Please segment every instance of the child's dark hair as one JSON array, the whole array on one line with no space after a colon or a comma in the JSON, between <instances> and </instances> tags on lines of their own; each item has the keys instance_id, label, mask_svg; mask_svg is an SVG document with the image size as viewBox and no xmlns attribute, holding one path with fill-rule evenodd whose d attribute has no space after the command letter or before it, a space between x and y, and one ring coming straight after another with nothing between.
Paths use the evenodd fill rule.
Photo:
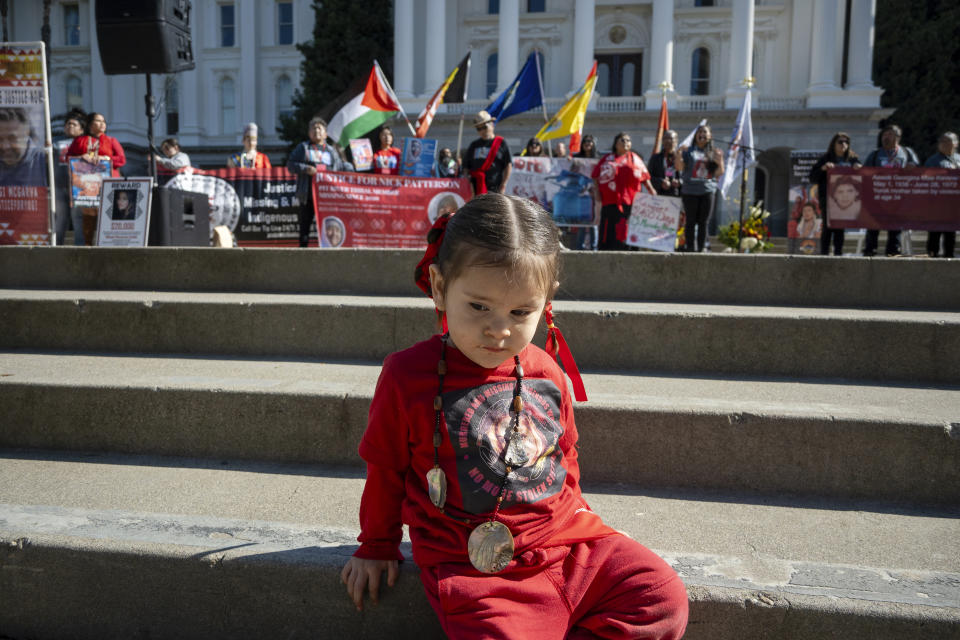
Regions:
<instances>
[{"instance_id":1,"label":"child's dark hair","mask_svg":"<svg viewBox=\"0 0 960 640\"><path fill-rule=\"evenodd\" d=\"M839 175L830 186L829 192L830 198L835 198L835 193L840 186L847 185L851 185L856 191L859 199L861 188L861 183L849 175Z\"/></svg>"},{"instance_id":2,"label":"child's dark hair","mask_svg":"<svg viewBox=\"0 0 960 640\"><path fill-rule=\"evenodd\" d=\"M560 249L559 232L548 212L530 200L496 193L487 193L471 200L458 210L449 221L436 261L446 286L470 267L501 267L510 271L521 270L532 272L548 300L552 298L558 281L560 265L559 257Z\"/></svg>"}]
</instances>

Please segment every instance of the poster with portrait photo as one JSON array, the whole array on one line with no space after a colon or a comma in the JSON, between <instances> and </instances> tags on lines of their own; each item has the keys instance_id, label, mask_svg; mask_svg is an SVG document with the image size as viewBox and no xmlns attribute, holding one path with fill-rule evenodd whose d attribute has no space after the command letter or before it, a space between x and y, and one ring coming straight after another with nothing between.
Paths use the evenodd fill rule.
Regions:
<instances>
[{"instance_id":1,"label":"poster with portrait photo","mask_svg":"<svg viewBox=\"0 0 960 640\"><path fill-rule=\"evenodd\" d=\"M349 144L354 167L355 171L360 172L369 171L373 165L373 152L371 143L368 138L361 138L359 139L350 139Z\"/></svg>"},{"instance_id":2,"label":"poster with portrait photo","mask_svg":"<svg viewBox=\"0 0 960 640\"><path fill-rule=\"evenodd\" d=\"M51 243L51 219L53 204L50 197L53 180L53 158L47 147L51 142L44 44L40 42L25 43L0 43L0 244L41 245Z\"/></svg>"},{"instance_id":3,"label":"poster with portrait photo","mask_svg":"<svg viewBox=\"0 0 960 640\"><path fill-rule=\"evenodd\" d=\"M435 163L438 141L434 139L404 138L404 143L400 175L416 177L430 177Z\"/></svg>"},{"instance_id":4,"label":"poster with portrait photo","mask_svg":"<svg viewBox=\"0 0 960 640\"><path fill-rule=\"evenodd\" d=\"M142 247L147 245L152 189L152 178L105 178L102 183L97 233L97 246L122 247Z\"/></svg>"},{"instance_id":5,"label":"poster with portrait photo","mask_svg":"<svg viewBox=\"0 0 960 640\"><path fill-rule=\"evenodd\" d=\"M99 158L96 164L91 163L81 157L68 158L68 163L70 178L70 186L71 206L80 207L100 207L100 200L101 184L104 179L111 177L112 165L110 158Z\"/></svg>"}]
</instances>

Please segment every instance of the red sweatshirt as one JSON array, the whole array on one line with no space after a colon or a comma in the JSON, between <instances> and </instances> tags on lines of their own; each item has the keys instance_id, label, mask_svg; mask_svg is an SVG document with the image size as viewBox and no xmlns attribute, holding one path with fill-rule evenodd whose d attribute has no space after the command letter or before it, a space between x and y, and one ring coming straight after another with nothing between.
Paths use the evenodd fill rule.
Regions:
<instances>
[{"instance_id":1,"label":"red sweatshirt","mask_svg":"<svg viewBox=\"0 0 960 640\"><path fill-rule=\"evenodd\" d=\"M368 463L368 473L360 509L361 545L355 556L372 559L403 559L398 549L402 534L401 523L409 524L415 562L422 568L450 562L468 563L467 540L472 529L492 515L503 474L499 458L505 426L512 420L510 410L516 378L512 359L495 369L482 369L450 345L446 351L448 369L443 388L443 420L441 427L440 465L448 479L448 493L444 514L429 501L425 477L434 464L435 411L432 406L438 383L437 366L441 351L440 337L436 336L386 358L369 413L368 427L360 445L360 454ZM503 492L505 496L497 519L509 527L514 536L516 556L531 548L554 546L599 538L615 533L587 505L580 493L573 409L563 372L543 350L530 344L519 354L524 371L523 390L524 409L519 424L530 461L510 475Z\"/></svg>"}]
</instances>

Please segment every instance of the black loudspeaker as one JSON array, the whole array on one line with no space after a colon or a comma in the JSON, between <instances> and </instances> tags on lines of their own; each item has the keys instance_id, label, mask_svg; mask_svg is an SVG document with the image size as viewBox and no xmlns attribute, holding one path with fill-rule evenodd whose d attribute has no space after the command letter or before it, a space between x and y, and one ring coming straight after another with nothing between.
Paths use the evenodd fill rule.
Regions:
<instances>
[{"instance_id":1,"label":"black loudspeaker","mask_svg":"<svg viewBox=\"0 0 960 640\"><path fill-rule=\"evenodd\" d=\"M195 68L190 33L190 0L96 0L97 37L104 74L168 74Z\"/></svg>"},{"instance_id":2,"label":"black loudspeaker","mask_svg":"<svg viewBox=\"0 0 960 640\"><path fill-rule=\"evenodd\" d=\"M153 196L148 242L148 246L210 246L209 200L207 194L163 188L155 188Z\"/></svg>"}]
</instances>

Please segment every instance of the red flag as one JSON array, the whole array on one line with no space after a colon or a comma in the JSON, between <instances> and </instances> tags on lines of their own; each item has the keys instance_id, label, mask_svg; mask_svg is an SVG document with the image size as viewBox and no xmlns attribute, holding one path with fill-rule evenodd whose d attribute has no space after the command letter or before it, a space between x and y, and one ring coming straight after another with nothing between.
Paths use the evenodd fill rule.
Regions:
<instances>
[{"instance_id":1,"label":"red flag","mask_svg":"<svg viewBox=\"0 0 960 640\"><path fill-rule=\"evenodd\" d=\"M669 129L669 124L667 103L665 95L663 95L657 130L653 152L658 154L661 150L662 141L664 133Z\"/></svg>"}]
</instances>

